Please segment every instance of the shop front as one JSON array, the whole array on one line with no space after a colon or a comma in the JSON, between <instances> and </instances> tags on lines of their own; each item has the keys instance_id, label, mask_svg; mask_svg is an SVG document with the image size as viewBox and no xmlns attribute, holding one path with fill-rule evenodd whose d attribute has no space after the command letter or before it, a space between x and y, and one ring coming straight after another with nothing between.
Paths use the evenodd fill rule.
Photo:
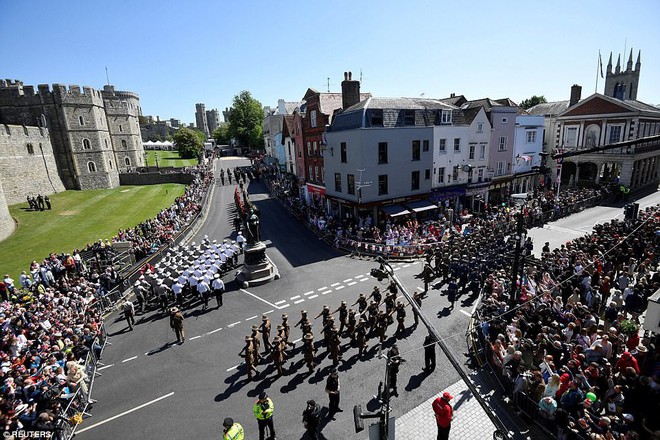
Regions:
<instances>
[{"instance_id":1,"label":"shop front","mask_svg":"<svg viewBox=\"0 0 660 440\"><path fill-rule=\"evenodd\" d=\"M460 210L462 207L459 198L465 195L467 185L459 185L455 186L437 188L433 189L429 198L430 202L436 202L439 206L443 206L446 209Z\"/></svg>"},{"instance_id":2,"label":"shop front","mask_svg":"<svg viewBox=\"0 0 660 440\"><path fill-rule=\"evenodd\" d=\"M470 210L470 211L479 213L485 210L489 202L488 194L489 184L488 182L484 183L481 183L468 186L463 197L462 203L464 207Z\"/></svg>"},{"instance_id":3,"label":"shop front","mask_svg":"<svg viewBox=\"0 0 660 440\"><path fill-rule=\"evenodd\" d=\"M322 209L324 212L327 210L326 203L326 196L325 187L316 184L306 183L304 187L305 195L305 199L309 206L312 206L318 209Z\"/></svg>"}]
</instances>

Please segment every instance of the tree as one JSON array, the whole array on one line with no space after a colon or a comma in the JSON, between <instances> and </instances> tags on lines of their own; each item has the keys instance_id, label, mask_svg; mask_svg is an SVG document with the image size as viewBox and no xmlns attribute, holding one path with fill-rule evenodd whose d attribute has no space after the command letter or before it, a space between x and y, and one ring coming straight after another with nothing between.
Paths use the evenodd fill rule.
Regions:
<instances>
[{"instance_id":1,"label":"tree","mask_svg":"<svg viewBox=\"0 0 660 440\"><path fill-rule=\"evenodd\" d=\"M194 158L199 156L203 147L203 143L195 131L188 128L182 127L173 135L174 144L178 151L181 158Z\"/></svg>"},{"instance_id":2,"label":"tree","mask_svg":"<svg viewBox=\"0 0 660 440\"><path fill-rule=\"evenodd\" d=\"M228 113L229 131L230 137L237 140L239 146L247 146L253 149L263 149L263 136L262 131L263 117L263 108L261 104L258 100L254 99L249 91L243 91L234 97L233 104Z\"/></svg>"},{"instance_id":3,"label":"tree","mask_svg":"<svg viewBox=\"0 0 660 440\"><path fill-rule=\"evenodd\" d=\"M544 95L539 96L535 95L534 94L531 98L523 100L520 104L519 107L526 110L538 104L543 103L547 103L547 101Z\"/></svg>"},{"instance_id":4,"label":"tree","mask_svg":"<svg viewBox=\"0 0 660 440\"><path fill-rule=\"evenodd\" d=\"M229 123L224 123L220 125L220 126L216 128L212 134L212 138L216 139L217 145L228 145L231 139Z\"/></svg>"}]
</instances>

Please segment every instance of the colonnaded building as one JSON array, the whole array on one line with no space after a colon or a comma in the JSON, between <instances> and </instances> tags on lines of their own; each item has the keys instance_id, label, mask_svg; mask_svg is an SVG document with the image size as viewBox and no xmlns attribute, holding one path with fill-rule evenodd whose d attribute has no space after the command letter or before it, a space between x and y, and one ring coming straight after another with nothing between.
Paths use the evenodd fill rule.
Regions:
<instances>
[{"instance_id":1,"label":"colonnaded building","mask_svg":"<svg viewBox=\"0 0 660 440\"><path fill-rule=\"evenodd\" d=\"M136 167L145 166L145 161L138 117L141 113L139 97L135 92L116 91L113 85L107 85L101 90L73 85L67 86L58 84L48 85L28 86L17 80L0 80L0 171L0 240L13 232L14 225L8 212L7 205L23 202L28 195L47 195L69 189L78 190L113 188L120 185L119 174L133 171Z\"/></svg>"}]
</instances>

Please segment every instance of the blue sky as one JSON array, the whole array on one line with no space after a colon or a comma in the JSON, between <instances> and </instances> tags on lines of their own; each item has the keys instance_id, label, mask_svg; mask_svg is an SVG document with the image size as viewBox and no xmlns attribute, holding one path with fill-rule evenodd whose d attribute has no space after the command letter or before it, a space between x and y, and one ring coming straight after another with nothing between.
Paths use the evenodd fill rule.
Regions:
<instances>
[{"instance_id":1,"label":"blue sky","mask_svg":"<svg viewBox=\"0 0 660 440\"><path fill-rule=\"evenodd\" d=\"M651 104L660 104L660 0L641 0L628 3L607 0L499 1L357 1L337 0L330 2L302 1L149 0L69 1L0 0L0 77L22 80L26 84L55 83L87 85L100 89L106 82L105 65L111 82L118 89L139 93L143 114L194 122L195 103L204 102L207 108L225 109L236 95L246 89L264 105L275 106L279 97L289 101L300 101L309 87L326 92L330 77L330 91L339 93L344 71L350 70L357 79L362 71L362 91L383 97L446 97L451 93L464 94L468 99L509 97L517 102L536 94L552 100L568 99L572 83L583 85L583 98L594 92L599 49L605 66L610 52L619 53L642 49L642 68L638 99ZM603 91L604 79L599 79L599 92Z\"/></svg>"}]
</instances>

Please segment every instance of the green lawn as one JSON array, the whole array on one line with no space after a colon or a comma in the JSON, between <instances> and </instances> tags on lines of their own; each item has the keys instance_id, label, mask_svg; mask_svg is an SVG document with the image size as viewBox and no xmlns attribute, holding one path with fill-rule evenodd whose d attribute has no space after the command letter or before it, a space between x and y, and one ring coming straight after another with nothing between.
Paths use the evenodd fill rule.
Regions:
<instances>
[{"instance_id":1,"label":"green lawn","mask_svg":"<svg viewBox=\"0 0 660 440\"><path fill-rule=\"evenodd\" d=\"M158 165L165 167L179 167L192 166L197 165L198 161L197 159L180 159L177 151L161 151L147 150L147 166L156 166L156 154L158 158Z\"/></svg>"},{"instance_id":2,"label":"green lawn","mask_svg":"<svg viewBox=\"0 0 660 440\"><path fill-rule=\"evenodd\" d=\"M41 260L52 252L68 252L100 239L111 239L119 230L134 226L146 219L154 217L162 208L169 207L175 198L183 194L186 185L176 184L141 186L124 186L107 190L68 191L50 196L53 209L35 212L27 209L27 202L10 206L10 213L17 222L17 228L12 235L0 243L0 275L10 273L18 285L18 277L22 270L28 270L31 260Z\"/></svg>"}]
</instances>

